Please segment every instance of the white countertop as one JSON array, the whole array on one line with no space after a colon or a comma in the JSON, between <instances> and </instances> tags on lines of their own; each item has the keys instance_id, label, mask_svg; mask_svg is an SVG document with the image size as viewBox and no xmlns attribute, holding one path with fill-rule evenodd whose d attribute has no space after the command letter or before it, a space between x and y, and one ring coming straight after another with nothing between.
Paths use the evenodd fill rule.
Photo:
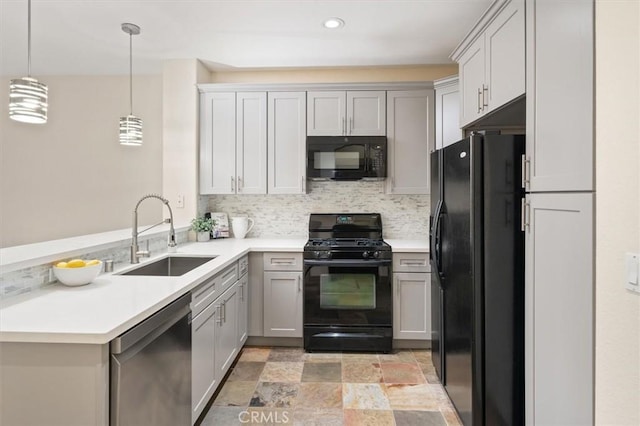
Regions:
<instances>
[{"instance_id":1,"label":"white countertop","mask_svg":"<svg viewBox=\"0 0 640 426\"><path fill-rule=\"evenodd\" d=\"M252 251L284 251L301 252L307 239L282 239L250 238L217 240L203 243L189 243L178 246L177 255L218 255L214 259L179 277L126 276L111 274L103 274L86 286L68 287L58 283L33 292L7 299L0 306L0 342L80 343L93 344L105 344L125 331L214 275L240 257ZM428 252L428 241L387 240L397 252ZM123 272L136 266L131 266L115 272ZM147 263L163 255L140 262Z\"/></svg>"}]
</instances>

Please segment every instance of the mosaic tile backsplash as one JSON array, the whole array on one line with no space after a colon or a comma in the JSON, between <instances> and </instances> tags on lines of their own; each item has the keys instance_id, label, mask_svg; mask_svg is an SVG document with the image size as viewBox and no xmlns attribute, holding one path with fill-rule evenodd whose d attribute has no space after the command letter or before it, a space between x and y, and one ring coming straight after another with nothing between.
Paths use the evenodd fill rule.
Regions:
<instances>
[{"instance_id":1,"label":"mosaic tile backsplash","mask_svg":"<svg viewBox=\"0 0 640 426\"><path fill-rule=\"evenodd\" d=\"M429 195L402 195L384 194L384 182L373 182L357 181L353 182L315 181L307 181L308 193L299 195L226 195L202 196L199 205L200 215L206 211L225 212L230 216L246 215L255 220L255 225L246 237L307 237L309 213L381 213L383 222L383 237L390 239L428 239L429 211Z\"/></svg>"},{"instance_id":2,"label":"mosaic tile backsplash","mask_svg":"<svg viewBox=\"0 0 640 426\"><path fill-rule=\"evenodd\" d=\"M56 282L55 277L53 281L50 280L49 272L52 266L50 263L14 271L0 275L0 297L4 299L32 291L50 284ZM98 259L103 260L112 259L114 262L114 269L118 269L123 266L129 264L130 248L130 241L127 240L109 248L96 251L90 251L74 257L86 259ZM159 254L166 251L167 247L167 235L160 235L149 238L140 237L139 242L139 248L147 250L147 241L149 241L149 249L151 256ZM187 242L188 238L188 230L176 231L176 240L178 244ZM69 259L61 258L60 261Z\"/></svg>"}]
</instances>

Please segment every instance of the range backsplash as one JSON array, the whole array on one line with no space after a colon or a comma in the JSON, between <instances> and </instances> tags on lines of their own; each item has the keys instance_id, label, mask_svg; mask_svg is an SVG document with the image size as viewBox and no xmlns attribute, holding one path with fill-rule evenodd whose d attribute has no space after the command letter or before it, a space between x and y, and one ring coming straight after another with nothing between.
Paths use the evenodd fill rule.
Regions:
<instances>
[{"instance_id":1,"label":"range backsplash","mask_svg":"<svg viewBox=\"0 0 640 426\"><path fill-rule=\"evenodd\" d=\"M315 181L307 181L308 193L299 195L223 195L201 196L199 206L200 215L207 211L225 212L230 216L246 215L255 220L255 225L247 237L307 237L309 213L337 213L376 212L382 214L384 238L409 239L428 239L429 211L429 195L402 195L384 194L384 182L373 182L357 181L353 182Z\"/></svg>"}]
</instances>

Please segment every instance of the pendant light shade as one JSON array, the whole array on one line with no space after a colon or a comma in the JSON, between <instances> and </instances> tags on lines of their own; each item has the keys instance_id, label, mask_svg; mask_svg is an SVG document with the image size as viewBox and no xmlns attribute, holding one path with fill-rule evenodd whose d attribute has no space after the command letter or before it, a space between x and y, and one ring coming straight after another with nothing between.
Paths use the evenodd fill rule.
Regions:
<instances>
[{"instance_id":1,"label":"pendant light shade","mask_svg":"<svg viewBox=\"0 0 640 426\"><path fill-rule=\"evenodd\" d=\"M121 26L122 30L130 36L130 73L129 77L130 99L130 114L124 117L120 117L119 132L120 145L134 146L138 146L142 145L143 138L142 123L142 119L133 115L133 100L132 77L132 36L135 35L140 34L140 27L134 24L128 23L123 23Z\"/></svg>"},{"instance_id":2,"label":"pendant light shade","mask_svg":"<svg viewBox=\"0 0 640 426\"><path fill-rule=\"evenodd\" d=\"M41 124L47 122L48 98L48 89L46 85L31 77L31 0L28 0L28 76L20 79L14 79L10 81L9 94L9 117L13 120L21 122Z\"/></svg>"}]
</instances>

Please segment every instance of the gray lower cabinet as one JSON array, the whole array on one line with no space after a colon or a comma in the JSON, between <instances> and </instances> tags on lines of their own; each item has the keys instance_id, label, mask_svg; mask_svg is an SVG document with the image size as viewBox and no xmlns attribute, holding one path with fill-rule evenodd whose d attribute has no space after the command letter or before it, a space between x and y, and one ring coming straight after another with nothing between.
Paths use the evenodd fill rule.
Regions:
<instances>
[{"instance_id":1,"label":"gray lower cabinet","mask_svg":"<svg viewBox=\"0 0 640 426\"><path fill-rule=\"evenodd\" d=\"M219 316L219 305L215 303L211 303L207 308L196 316L192 322L192 423L194 423L203 410L218 385L218 380L216 374L216 368L215 355L217 320Z\"/></svg>"},{"instance_id":2,"label":"gray lower cabinet","mask_svg":"<svg viewBox=\"0 0 640 426\"><path fill-rule=\"evenodd\" d=\"M275 253L264 253L264 283L263 287L264 307L263 311L264 317L264 337L303 337L303 319L302 315L303 303L302 280L302 253Z\"/></svg>"},{"instance_id":3,"label":"gray lower cabinet","mask_svg":"<svg viewBox=\"0 0 640 426\"><path fill-rule=\"evenodd\" d=\"M525 369L527 425L590 425L594 423L593 407L594 383L594 283L593 268L594 260L593 215L594 195L589 193L527 194L525 245L526 252L525 265Z\"/></svg>"},{"instance_id":4,"label":"gray lower cabinet","mask_svg":"<svg viewBox=\"0 0 640 426\"><path fill-rule=\"evenodd\" d=\"M241 348L248 338L248 322L249 290L248 286L249 280L248 274L246 274L239 279L238 286L239 295L238 302L238 325L237 323L238 330L237 334L238 338L238 347Z\"/></svg>"},{"instance_id":5,"label":"gray lower cabinet","mask_svg":"<svg viewBox=\"0 0 640 426\"><path fill-rule=\"evenodd\" d=\"M429 263L427 253L393 253L393 269L394 273L393 288L393 339L419 340L430 340L431 330L431 301Z\"/></svg>"},{"instance_id":6,"label":"gray lower cabinet","mask_svg":"<svg viewBox=\"0 0 640 426\"><path fill-rule=\"evenodd\" d=\"M216 370L219 379L222 379L231 365L239 350L238 343L238 330L237 326L238 322L239 283L234 283L218 300L218 328L216 332L215 360Z\"/></svg>"}]
</instances>

